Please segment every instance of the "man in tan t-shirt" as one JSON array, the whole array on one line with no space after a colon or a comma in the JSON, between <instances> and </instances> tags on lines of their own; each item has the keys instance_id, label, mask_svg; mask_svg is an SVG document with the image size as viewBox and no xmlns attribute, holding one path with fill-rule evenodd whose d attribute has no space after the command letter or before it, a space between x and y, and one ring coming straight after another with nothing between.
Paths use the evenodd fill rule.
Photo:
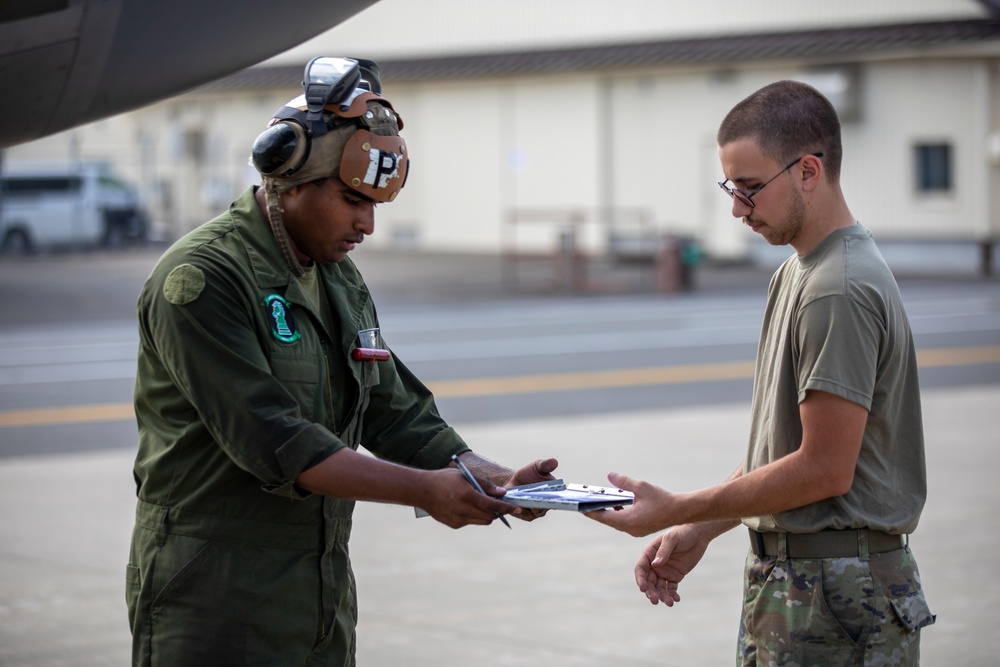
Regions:
<instances>
[{"instance_id":1,"label":"man in tan t-shirt","mask_svg":"<svg viewBox=\"0 0 1000 667\"><path fill-rule=\"evenodd\" d=\"M840 186L841 144L839 120L831 103L813 88L799 82L781 81L762 88L735 106L722 122L717 139L725 180L718 185L733 199L732 214L772 245L790 245L796 251L776 272L770 286L756 363L748 455L725 483L690 493L675 493L612 472L612 484L635 492L635 505L623 510L589 513L593 519L638 537L669 528L648 544L636 566L636 582L653 604L678 602L677 585L698 562L713 539L743 522L750 533L738 654L741 665L918 665L920 628L933 624L907 537L916 527L926 496L926 474L915 347L898 288L869 231L852 216Z\"/></svg>"}]
</instances>

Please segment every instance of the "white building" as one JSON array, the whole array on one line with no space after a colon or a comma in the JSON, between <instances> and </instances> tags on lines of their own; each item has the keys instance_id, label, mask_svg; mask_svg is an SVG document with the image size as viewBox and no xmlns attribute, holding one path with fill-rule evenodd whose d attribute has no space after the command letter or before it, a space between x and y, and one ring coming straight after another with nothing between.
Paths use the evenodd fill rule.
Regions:
<instances>
[{"instance_id":1,"label":"white building","mask_svg":"<svg viewBox=\"0 0 1000 667\"><path fill-rule=\"evenodd\" d=\"M828 94L841 111L845 149L842 183L853 213L881 239L981 242L985 254L1000 237L1000 2L993 0L848 0L832 3L771 0L751 4L720 0L504 0L383 0L328 33L265 63L171 100L8 150L5 159L111 159L142 190L157 216L177 234L211 218L256 177L246 163L250 145L273 112L300 91L303 66L313 55L343 55L376 59L382 67L384 90L402 116L413 162L408 184L398 201L380 208L373 245L464 252L555 248L570 211L581 220L578 240L584 248L602 250L615 226L623 243L645 230L695 237L711 257L744 258L758 240L730 217L730 202L715 184L722 179L714 138L719 121L734 104L764 84L787 77L809 81ZM512 225L512 216L531 210L535 223Z\"/></svg>"}]
</instances>

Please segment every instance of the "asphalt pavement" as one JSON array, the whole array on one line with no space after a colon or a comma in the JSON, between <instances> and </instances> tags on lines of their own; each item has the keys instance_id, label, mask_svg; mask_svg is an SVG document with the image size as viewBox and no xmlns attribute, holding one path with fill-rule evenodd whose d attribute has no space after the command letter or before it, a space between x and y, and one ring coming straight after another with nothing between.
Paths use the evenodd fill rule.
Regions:
<instances>
[{"instance_id":1,"label":"asphalt pavement","mask_svg":"<svg viewBox=\"0 0 1000 667\"><path fill-rule=\"evenodd\" d=\"M650 606L634 587L632 566L646 540L631 538L569 512L552 512L543 521L451 530L399 506L364 504L357 509L352 549L360 595L359 666L552 665L590 667L617 665L703 666L733 664L741 594L741 571L749 540L741 529L721 537L681 587L682 602L671 609ZM79 667L129 664L129 639L124 602L124 573L134 506L130 449L0 459L0 666ZM931 608L939 621L923 633L924 665L983 665L996 663L992 615L1000 596L1000 583L993 571L1000 555L1000 489L993 478L1000 462L1000 384L925 391L924 422L928 446L929 498L919 529L911 538ZM738 404L562 418L515 420L458 425L465 438L486 455L514 466L542 456L557 456L560 474L569 481L600 484L611 469L681 491L722 481L743 457L750 406ZM479 299L545 299L553 292L542 282L518 292L507 291L498 280L504 267L498 258L426 256L408 258L374 253L357 257L383 310ZM67 301L53 324L64 319L129 318L134 296L111 276L92 300ZM755 292L765 286L770 271L747 266L705 267L696 277L695 290ZM0 284L18 308L4 308L0 327L23 327L17 311L41 286L18 281L17 263L0 262ZM84 262L77 256L54 256L27 261ZM142 251L127 259L152 264L156 253ZM915 278L984 281L969 275Z\"/></svg>"}]
</instances>

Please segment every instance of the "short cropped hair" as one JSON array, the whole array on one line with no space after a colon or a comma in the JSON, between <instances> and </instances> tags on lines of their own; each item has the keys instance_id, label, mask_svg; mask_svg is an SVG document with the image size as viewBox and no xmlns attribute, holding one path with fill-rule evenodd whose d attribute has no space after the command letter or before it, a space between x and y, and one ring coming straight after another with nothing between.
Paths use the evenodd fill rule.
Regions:
<instances>
[{"instance_id":1,"label":"short cropped hair","mask_svg":"<svg viewBox=\"0 0 1000 667\"><path fill-rule=\"evenodd\" d=\"M741 139L753 139L759 144L764 154L777 162L784 164L806 154L823 152L828 181L839 182L842 158L841 125L835 109L829 100L813 87L801 82L785 80L773 83L758 90L736 105L723 120L717 133L717 142L720 147Z\"/></svg>"}]
</instances>

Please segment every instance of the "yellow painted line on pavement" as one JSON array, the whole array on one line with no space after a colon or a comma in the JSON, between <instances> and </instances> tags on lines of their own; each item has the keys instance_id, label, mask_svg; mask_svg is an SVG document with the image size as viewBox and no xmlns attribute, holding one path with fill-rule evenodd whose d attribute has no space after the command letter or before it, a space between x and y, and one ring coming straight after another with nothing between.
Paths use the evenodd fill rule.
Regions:
<instances>
[{"instance_id":1,"label":"yellow painted line on pavement","mask_svg":"<svg viewBox=\"0 0 1000 667\"><path fill-rule=\"evenodd\" d=\"M660 385L753 378L754 362L732 362L584 372L439 381L427 384L437 398L461 398L513 394ZM134 413L132 403L115 403L46 408L0 411L0 428L92 422L134 420ZM919 367L958 366L1000 362L1000 345L954 348L940 348L920 351L917 356Z\"/></svg>"},{"instance_id":2,"label":"yellow painted line on pavement","mask_svg":"<svg viewBox=\"0 0 1000 667\"><path fill-rule=\"evenodd\" d=\"M725 363L689 365L555 374L443 381L428 385L436 397L470 397L491 395L612 388L748 378L753 376L754 362L733 362Z\"/></svg>"},{"instance_id":3,"label":"yellow painted line on pavement","mask_svg":"<svg viewBox=\"0 0 1000 667\"><path fill-rule=\"evenodd\" d=\"M127 420L135 418L132 403L115 403L113 404L99 404L49 408L42 408L4 411L0 411L0 427L47 425L56 424Z\"/></svg>"},{"instance_id":4,"label":"yellow painted line on pavement","mask_svg":"<svg viewBox=\"0 0 1000 667\"><path fill-rule=\"evenodd\" d=\"M983 363L993 363L1000 362L1000 346L987 346L952 348L940 348L921 351L917 353L918 367L933 367L971 365Z\"/></svg>"}]
</instances>

